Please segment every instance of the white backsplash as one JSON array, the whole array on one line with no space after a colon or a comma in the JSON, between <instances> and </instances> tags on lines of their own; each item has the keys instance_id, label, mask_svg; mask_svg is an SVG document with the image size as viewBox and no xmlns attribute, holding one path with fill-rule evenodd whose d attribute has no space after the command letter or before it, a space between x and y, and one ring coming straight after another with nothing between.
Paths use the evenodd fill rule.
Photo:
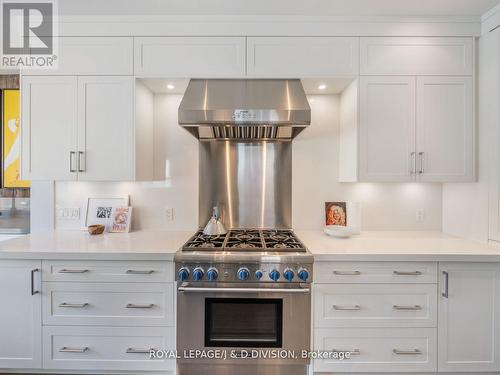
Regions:
<instances>
[{"instance_id":1,"label":"white backsplash","mask_svg":"<svg viewBox=\"0 0 500 375\"><path fill-rule=\"evenodd\" d=\"M324 201L361 201L362 213L362 230L440 230L442 219L442 184L394 183L390 184L346 183L337 183L339 142L339 97L331 95L311 95L312 124L293 141L293 228L298 229L321 229L324 221ZM56 182L56 207L80 207L81 217L78 222L56 218L56 228L61 229L76 229L84 227L86 198L130 194L130 204L134 207L133 218L133 229L194 230L198 225L198 141L177 124L177 110L181 95L156 95L154 115L155 121L155 147L160 151L155 153L155 168L164 168L164 160L170 160L171 178L170 187L159 187L152 184L135 182L99 183L77 182ZM415 219L416 209L424 209L425 221L418 224ZM173 208L173 221L166 221L165 207Z\"/></svg>"}]
</instances>

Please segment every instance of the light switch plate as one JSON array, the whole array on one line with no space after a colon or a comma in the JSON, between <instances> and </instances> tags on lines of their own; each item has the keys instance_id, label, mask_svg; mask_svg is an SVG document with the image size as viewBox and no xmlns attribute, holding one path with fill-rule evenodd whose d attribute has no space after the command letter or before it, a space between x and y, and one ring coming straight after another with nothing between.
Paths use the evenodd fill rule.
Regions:
<instances>
[{"instance_id":1,"label":"light switch plate","mask_svg":"<svg viewBox=\"0 0 500 375\"><path fill-rule=\"evenodd\" d=\"M57 218L61 220L65 220L76 221L80 219L80 210L79 208L71 207L58 207L56 211Z\"/></svg>"}]
</instances>

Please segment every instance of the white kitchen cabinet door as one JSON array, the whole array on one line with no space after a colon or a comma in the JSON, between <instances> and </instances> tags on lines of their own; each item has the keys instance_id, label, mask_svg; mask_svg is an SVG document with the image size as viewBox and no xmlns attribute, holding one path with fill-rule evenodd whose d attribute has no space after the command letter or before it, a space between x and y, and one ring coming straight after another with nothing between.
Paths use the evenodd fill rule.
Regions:
<instances>
[{"instance_id":1,"label":"white kitchen cabinet door","mask_svg":"<svg viewBox=\"0 0 500 375\"><path fill-rule=\"evenodd\" d=\"M418 180L425 182L469 182L474 180L474 128L473 105L473 86L471 77L417 77L417 116L416 139Z\"/></svg>"},{"instance_id":2,"label":"white kitchen cabinet door","mask_svg":"<svg viewBox=\"0 0 500 375\"><path fill-rule=\"evenodd\" d=\"M134 104L133 77L122 76L114 77L78 77L78 101L79 105L78 114L78 181L128 181L134 179L134 135L133 108Z\"/></svg>"},{"instance_id":3,"label":"white kitchen cabinet door","mask_svg":"<svg viewBox=\"0 0 500 375\"><path fill-rule=\"evenodd\" d=\"M62 37L54 38L54 43L58 45L57 57L57 69L28 69L22 72L26 75L133 75L133 37L100 37Z\"/></svg>"},{"instance_id":4,"label":"white kitchen cabinet door","mask_svg":"<svg viewBox=\"0 0 500 375\"><path fill-rule=\"evenodd\" d=\"M359 129L360 155L359 180L369 182L404 182L413 180L415 141L415 77L361 77L360 84L360 125Z\"/></svg>"},{"instance_id":5,"label":"white kitchen cabinet door","mask_svg":"<svg viewBox=\"0 0 500 375\"><path fill-rule=\"evenodd\" d=\"M500 371L500 263L440 263L440 294L438 308L438 321L439 353L438 368L440 372L495 372Z\"/></svg>"},{"instance_id":6,"label":"white kitchen cabinet door","mask_svg":"<svg viewBox=\"0 0 500 375\"><path fill-rule=\"evenodd\" d=\"M135 63L135 75L139 76L195 78L223 77L245 77L245 37L138 37L134 39L135 43L134 59Z\"/></svg>"},{"instance_id":7,"label":"white kitchen cabinet door","mask_svg":"<svg viewBox=\"0 0 500 375\"><path fill-rule=\"evenodd\" d=\"M40 286L40 274L41 262L28 260L1 260L0 265L0 298L1 302L0 313L0 369L17 368L41 368L42 361L41 334L41 309Z\"/></svg>"},{"instance_id":8,"label":"white kitchen cabinet door","mask_svg":"<svg viewBox=\"0 0 500 375\"><path fill-rule=\"evenodd\" d=\"M473 75L473 38L437 37L362 37L360 41L360 67L361 75Z\"/></svg>"},{"instance_id":9,"label":"white kitchen cabinet door","mask_svg":"<svg viewBox=\"0 0 500 375\"><path fill-rule=\"evenodd\" d=\"M76 135L77 119L77 77L35 76L23 76L22 81L22 165L22 178L34 180L73 180L77 179L76 163L77 139Z\"/></svg>"},{"instance_id":10,"label":"white kitchen cabinet door","mask_svg":"<svg viewBox=\"0 0 500 375\"><path fill-rule=\"evenodd\" d=\"M247 37L247 75L255 77L271 77L275 78L284 77L304 78L309 77L357 76L359 72L359 38L355 37Z\"/></svg>"}]
</instances>

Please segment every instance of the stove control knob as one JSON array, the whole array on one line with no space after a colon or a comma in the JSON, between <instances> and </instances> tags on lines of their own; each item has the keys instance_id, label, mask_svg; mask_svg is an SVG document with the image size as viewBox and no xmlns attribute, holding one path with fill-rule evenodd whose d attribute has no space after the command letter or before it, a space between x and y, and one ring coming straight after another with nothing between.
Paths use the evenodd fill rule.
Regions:
<instances>
[{"instance_id":1,"label":"stove control knob","mask_svg":"<svg viewBox=\"0 0 500 375\"><path fill-rule=\"evenodd\" d=\"M291 282L292 281L294 277L294 273L292 269L289 268L285 269L285 270L283 275L285 279L289 282Z\"/></svg>"},{"instance_id":2,"label":"stove control knob","mask_svg":"<svg viewBox=\"0 0 500 375\"><path fill-rule=\"evenodd\" d=\"M210 281L215 281L218 277L218 272L216 268L210 268L207 272L207 279Z\"/></svg>"},{"instance_id":3,"label":"stove control knob","mask_svg":"<svg viewBox=\"0 0 500 375\"><path fill-rule=\"evenodd\" d=\"M255 273L255 277L258 281L259 280L263 277L263 272L261 270L257 270Z\"/></svg>"},{"instance_id":4,"label":"stove control knob","mask_svg":"<svg viewBox=\"0 0 500 375\"><path fill-rule=\"evenodd\" d=\"M271 272L270 270L269 277L275 282L277 282L279 280L280 276L280 274L278 270L274 269Z\"/></svg>"},{"instance_id":5,"label":"stove control knob","mask_svg":"<svg viewBox=\"0 0 500 375\"><path fill-rule=\"evenodd\" d=\"M178 279L181 283L182 282L188 279L190 272L189 274L189 269L185 267L183 267L179 269L178 274Z\"/></svg>"},{"instance_id":6,"label":"stove control knob","mask_svg":"<svg viewBox=\"0 0 500 375\"><path fill-rule=\"evenodd\" d=\"M237 274L237 278L242 281L244 281L248 279L250 275L250 273L249 269L245 267L242 267L238 269Z\"/></svg>"},{"instance_id":7,"label":"stove control knob","mask_svg":"<svg viewBox=\"0 0 500 375\"><path fill-rule=\"evenodd\" d=\"M301 268L298 273L298 275L299 279L305 282L309 277L309 271L308 273L307 269Z\"/></svg>"},{"instance_id":8,"label":"stove control knob","mask_svg":"<svg viewBox=\"0 0 500 375\"><path fill-rule=\"evenodd\" d=\"M204 274L204 272L202 268L201 267L197 267L193 270L193 274L192 276L194 281L199 281L203 278Z\"/></svg>"}]
</instances>

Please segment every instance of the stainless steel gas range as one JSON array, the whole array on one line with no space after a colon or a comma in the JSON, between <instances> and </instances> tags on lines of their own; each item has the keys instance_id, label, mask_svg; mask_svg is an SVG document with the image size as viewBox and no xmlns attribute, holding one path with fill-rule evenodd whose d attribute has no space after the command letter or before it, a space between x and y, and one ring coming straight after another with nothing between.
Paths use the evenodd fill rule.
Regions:
<instances>
[{"instance_id":1,"label":"stainless steel gas range","mask_svg":"<svg viewBox=\"0 0 500 375\"><path fill-rule=\"evenodd\" d=\"M313 258L291 230L267 229L238 229L221 236L207 236L201 231L191 238L175 256L175 263L177 279L177 349L181 356L178 362L180 375L217 374L265 375L269 374L306 375L309 360L301 354L310 349L310 332L311 310L310 305ZM186 353L199 354L185 357ZM216 353L224 353L215 358Z\"/></svg>"}]
</instances>

